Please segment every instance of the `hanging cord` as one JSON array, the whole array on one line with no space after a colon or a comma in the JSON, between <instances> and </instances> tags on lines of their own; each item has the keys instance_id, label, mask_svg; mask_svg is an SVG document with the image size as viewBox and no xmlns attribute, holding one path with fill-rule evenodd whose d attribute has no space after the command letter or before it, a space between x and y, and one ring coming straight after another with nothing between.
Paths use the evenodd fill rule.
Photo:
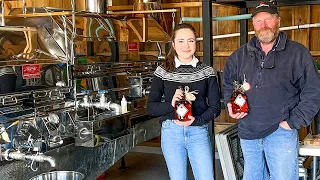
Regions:
<instances>
[{"instance_id":1,"label":"hanging cord","mask_svg":"<svg viewBox=\"0 0 320 180\"><path fill-rule=\"evenodd\" d=\"M184 90L185 90L184 94L185 92L185 97L187 101L189 101L190 104L192 102L190 101L195 101L196 97L195 98L194 94L198 94L198 90L196 90L189 92L190 88L187 86L186 85Z\"/></svg>"},{"instance_id":2,"label":"hanging cord","mask_svg":"<svg viewBox=\"0 0 320 180\"><path fill-rule=\"evenodd\" d=\"M32 158L31 164L30 165L30 169L35 172L36 171L38 170L39 166L35 167L36 168L33 167L34 165L35 158ZM38 152L34 155L31 156L34 157L38 156L39 154L39 152Z\"/></svg>"}]
</instances>

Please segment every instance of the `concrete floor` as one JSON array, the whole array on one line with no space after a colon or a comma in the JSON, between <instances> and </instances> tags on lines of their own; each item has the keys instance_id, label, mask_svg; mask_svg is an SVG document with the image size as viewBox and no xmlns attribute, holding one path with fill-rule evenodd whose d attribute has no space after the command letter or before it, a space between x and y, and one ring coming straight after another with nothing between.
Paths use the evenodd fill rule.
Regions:
<instances>
[{"instance_id":1,"label":"concrete floor","mask_svg":"<svg viewBox=\"0 0 320 180\"><path fill-rule=\"evenodd\" d=\"M148 147L138 146L130 152L125 155L125 163L128 168L124 170L120 170L119 168L121 165L121 159L113 166L107 170L105 176L104 180L170 180L169 177L168 172L160 147ZM219 160L215 160L215 165L216 180L224 180L221 167ZM188 167L188 180L194 180L190 164Z\"/></svg>"}]
</instances>

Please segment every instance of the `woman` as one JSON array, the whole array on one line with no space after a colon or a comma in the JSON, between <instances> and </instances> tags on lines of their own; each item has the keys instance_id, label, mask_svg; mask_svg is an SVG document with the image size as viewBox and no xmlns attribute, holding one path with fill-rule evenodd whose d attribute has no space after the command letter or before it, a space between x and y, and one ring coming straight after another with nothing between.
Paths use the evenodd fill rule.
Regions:
<instances>
[{"instance_id":1,"label":"woman","mask_svg":"<svg viewBox=\"0 0 320 180\"><path fill-rule=\"evenodd\" d=\"M196 48L196 34L195 30L191 25L183 23L176 26L174 30L171 39L172 45L165 62L155 70L150 93L148 98L147 111L149 115L156 116L160 116L160 122L162 123L161 134L161 146L166 163L168 168L169 174L171 180L187 180L187 159L188 157L196 180L213 180L213 161L211 144L208 134L208 123L220 114L220 100L217 81L213 69L199 61L194 55ZM196 99L192 103L192 110L193 116L187 117L191 120L185 121L180 121L175 119L174 109L176 102L182 98L184 92L177 86L188 87L190 91L197 91L197 94L194 94Z\"/></svg>"}]
</instances>

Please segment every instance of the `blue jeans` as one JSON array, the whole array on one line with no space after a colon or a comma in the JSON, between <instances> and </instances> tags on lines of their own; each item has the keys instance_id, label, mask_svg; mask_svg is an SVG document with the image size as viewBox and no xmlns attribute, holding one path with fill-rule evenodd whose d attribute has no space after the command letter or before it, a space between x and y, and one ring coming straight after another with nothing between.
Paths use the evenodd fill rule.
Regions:
<instances>
[{"instance_id":1,"label":"blue jeans","mask_svg":"<svg viewBox=\"0 0 320 180\"><path fill-rule=\"evenodd\" d=\"M299 148L298 139L298 133L296 129L292 130L286 130L279 126L277 130L265 138L253 140L248 140L240 139L241 147L243 152L244 160L244 171L243 180L269 180L271 176L272 180L299 180L298 153Z\"/></svg>"},{"instance_id":2,"label":"blue jeans","mask_svg":"<svg viewBox=\"0 0 320 180\"><path fill-rule=\"evenodd\" d=\"M196 180L213 180L213 161L212 150L210 140L208 134L208 125L198 126L181 126L177 124L172 120L167 120L162 122L161 135L161 146L164 157L168 168L169 174L171 180L187 180L187 159L188 157L193 171L193 174Z\"/></svg>"}]
</instances>

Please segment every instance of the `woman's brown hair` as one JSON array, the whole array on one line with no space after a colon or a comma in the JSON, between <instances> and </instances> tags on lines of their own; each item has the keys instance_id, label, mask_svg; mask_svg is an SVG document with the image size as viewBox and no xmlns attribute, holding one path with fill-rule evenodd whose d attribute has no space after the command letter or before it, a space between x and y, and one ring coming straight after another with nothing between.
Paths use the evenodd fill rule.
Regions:
<instances>
[{"instance_id":1,"label":"woman's brown hair","mask_svg":"<svg viewBox=\"0 0 320 180\"><path fill-rule=\"evenodd\" d=\"M175 50L171 44L171 46L165 61L163 65L167 72L173 72L175 69L175 62L174 60L177 55L176 51ZM196 38L196 32L193 26L189 24L185 23L183 23L176 26L175 27L173 31L172 35L170 39L173 44L176 36L176 32L181 29L190 29L194 34Z\"/></svg>"}]
</instances>

